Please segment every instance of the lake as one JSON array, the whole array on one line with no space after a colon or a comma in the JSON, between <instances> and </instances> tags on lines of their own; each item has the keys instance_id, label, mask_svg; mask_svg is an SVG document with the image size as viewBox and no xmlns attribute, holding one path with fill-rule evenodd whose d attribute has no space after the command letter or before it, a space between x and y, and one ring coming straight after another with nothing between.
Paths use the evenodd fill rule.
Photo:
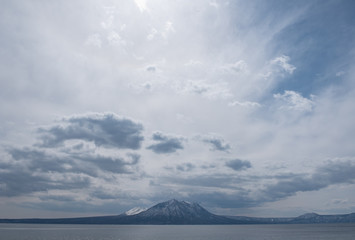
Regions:
<instances>
[{"instance_id":1,"label":"lake","mask_svg":"<svg viewBox=\"0 0 355 240\"><path fill-rule=\"evenodd\" d=\"M62 225L30 224L0 224L0 240L188 240L190 239L199 240L279 240L284 239L291 240L295 239L310 240L320 239L325 240L329 239L346 240L351 240L355 239L355 224L309 224L279 225Z\"/></svg>"}]
</instances>

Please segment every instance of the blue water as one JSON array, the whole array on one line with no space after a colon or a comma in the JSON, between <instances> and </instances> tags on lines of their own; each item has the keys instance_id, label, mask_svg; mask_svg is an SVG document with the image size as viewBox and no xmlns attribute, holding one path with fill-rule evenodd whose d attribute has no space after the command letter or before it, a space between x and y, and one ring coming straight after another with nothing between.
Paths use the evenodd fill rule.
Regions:
<instances>
[{"instance_id":1,"label":"blue water","mask_svg":"<svg viewBox=\"0 0 355 240\"><path fill-rule=\"evenodd\" d=\"M188 239L200 240L279 240L283 239L288 240L299 239L306 240L311 240L320 239L325 240L329 239L346 240L355 240L355 224L317 224L301 225L302 224L293 225L202 225L176 226L172 225L109 225L66 225L24 224L0 224L0 240L190 240Z\"/></svg>"}]
</instances>

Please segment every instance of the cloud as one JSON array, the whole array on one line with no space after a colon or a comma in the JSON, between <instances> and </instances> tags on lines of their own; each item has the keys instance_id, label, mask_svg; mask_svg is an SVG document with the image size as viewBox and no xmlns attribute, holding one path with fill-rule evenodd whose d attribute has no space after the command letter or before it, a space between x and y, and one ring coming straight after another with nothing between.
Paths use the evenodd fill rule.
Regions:
<instances>
[{"instance_id":1,"label":"cloud","mask_svg":"<svg viewBox=\"0 0 355 240\"><path fill-rule=\"evenodd\" d=\"M1 163L1 168L5 170L0 171L1 192L0 195L7 196L14 196L41 191L47 191L55 189L69 190L74 189L86 188L90 187L91 179L99 177L101 170L103 174L111 173L116 174L132 174L136 171L134 167L139 163L140 155L133 153L128 153L127 158L104 156L98 154L76 153L51 152L51 153L28 148L20 149L12 148L7 151L11 157L11 161L5 163Z\"/></svg>"},{"instance_id":2,"label":"cloud","mask_svg":"<svg viewBox=\"0 0 355 240\"><path fill-rule=\"evenodd\" d=\"M111 148L128 149L139 149L144 138L141 134L143 127L142 125L126 118L122 118L112 113L107 113L101 114L97 113L88 115L74 116L63 120L63 125L57 125L47 129L43 128L39 129L41 144L38 144L38 146L49 148L58 146L69 140L82 140L92 142L97 146L102 146Z\"/></svg>"},{"instance_id":3,"label":"cloud","mask_svg":"<svg viewBox=\"0 0 355 240\"><path fill-rule=\"evenodd\" d=\"M151 72L156 72L156 67L154 66L147 66L146 69L146 71Z\"/></svg>"},{"instance_id":4,"label":"cloud","mask_svg":"<svg viewBox=\"0 0 355 240\"><path fill-rule=\"evenodd\" d=\"M335 75L337 76L335 77L340 77L346 74L346 72L342 71L337 72Z\"/></svg>"},{"instance_id":5,"label":"cloud","mask_svg":"<svg viewBox=\"0 0 355 240\"><path fill-rule=\"evenodd\" d=\"M19 164L15 164L6 166L6 171L0 171L0 183L1 181L0 190L0 196L10 197L24 195L35 192L43 191L47 191L51 189L67 190L88 188L90 185L90 181L89 177L76 174L66 173L59 178L56 176L48 174L48 172L42 174L38 172L27 169Z\"/></svg>"},{"instance_id":6,"label":"cloud","mask_svg":"<svg viewBox=\"0 0 355 240\"><path fill-rule=\"evenodd\" d=\"M260 203L252 198L250 196L248 191L244 190L245 191L239 191L236 193L227 193L220 191L214 191L207 193L192 193L188 196L195 201L200 202L205 206L228 208L248 208L258 206Z\"/></svg>"},{"instance_id":7,"label":"cloud","mask_svg":"<svg viewBox=\"0 0 355 240\"><path fill-rule=\"evenodd\" d=\"M100 35L98 34L94 34L90 36L89 36L85 42L85 45L90 46L94 46L100 48L102 47L102 40Z\"/></svg>"},{"instance_id":8,"label":"cloud","mask_svg":"<svg viewBox=\"0 0 355 240\"><path fill-rule=\"evenodd\" d=\"M230 91L228 84L228 83L222 81L218 82L214 82L212 83L202 80L190 80L182 84L181 89L178 90L182 92L183 93L192 93L203 96L209 99L227 99L232 97L233 95Z\"/></svg>"},{"instance_id":9,"label":"cloud","mask_svg":"<svg viewBox=\"0 0 355 240\"><path fill-rule=\"evenodd\" d=\"M39 199L43 201L52 201L69 202L74 202L75 200L76 199L72 196L68 195L45 195L43 196L39 196Z\"/></svg>"},{"instance_id":10,"label":"cloud","mask_svg":"<svg viewBox=\"0 0 355 240\"><path fill-rule=\"evenodd\" d=\"M72 158L66 155L58 156L55 154L48 154L44 151L40 151L35 149L26 148L22 149L13 148L9 150L9 153L15 161L16 165L10 165L11 167L18 166L32 172L46 173L47 172L56 172L63 173L67 172L74 173L84 173L91 176L96 176L97 172L95 168L91 167L79 162Z\"/></svg>"},{"instance_id":11,"label":"cloud","mask_svg":"<svg viewBox=\"0 0 355 240\"><path fill-rule=\"evenodd\" d=\"M232 106L236 106L245 107L252 108L257 107L261 107L261 104L260 104L256 102L244 101L245 102L235 101L233 102L231 102L227 105Z\"/></svg>"},{"instance_id":12,"label":"cloud","mask_svg":"<svg viewBox=\"0 0 355 240\"><path fill-rule=\"evenodd\" d=\"M337 162L331 162L317 169L312 175L308 176L296 176L289 179L280 181L274 184L268 186L262 191L265 195L264 196L266 197L265 201L274 201L295 195L297 192L301 192L316 191L327 187L336 184L349 183L351 184L355 182L355 165L354 161L339 161Z\"/></svg>"},{"instance_id":13,"label":"cloud","mask_svg":"<svg viewBox=\"0 0 355 240\"><path fill-rule=\"evenodd\" d=\"M153 140L158 142L158 143L148 146L147 149L151 149L154 152L158 154L164 154L171 153L175 152L180 149L184 149L183 144L183 139L178 137L167 136L159 132L157 132L153 134Z\"/></svg>"},{"instance_id":14,"label":"cloud","mask_svg":"<svg viewBox=\"0 0 355 240\"><path fill-rule=\"evenodd\" d=\"M167 21L165 24L164 30L161 35L162 35L162 37L166 39L170 33L174 33L176 32L172 22L171 21Z\"/></svg>"},{"instance_id":15,"label":"cloud","mask_svg":"<svg viewBox=\"0 0 355 240\"><path fill-rule=\"evenodd\" d=\"M208 206L223 208L247 208L261 206L267 203L283 200L300 192L318 191L332 185L348 183L352 185L355 181L355 177L353 173L355 169L354 161L331 161L324 165L317 168L316 171L310 174L303 173L299 174L287 173L289 174L263 175L249 175L239 176L222 174L207 174L184 177L179 176L171 177L164 177L159 180L161 184L159 186L161 189L179 186L182 192L191 200L202 202ZM238 160L227 162L236 171L251 167L251 162ZM269 183L270 181L275 183Z\"/></svg>"},{"instance_id":16,"label":"cloud","mask_svg":"<svg viewBox=\"0 0 355 240\"><path fill-rule=\"evenodd\" d=\"M209 4L211 7L218 8L219 6L219 4L215 1L210 1Z\"/></svg>"},{"instance_id":17,"label":"cloud","mask_svg":"<svg viewBox=\"0 0 355 240\"><path fill-rule=\"evenodd\" d=\"M176 166L176 168L178 171L187 172L191 171L195 168L197 167L194 164L190 163L183 163L185 164L180 164Z\"/></svg>"},{"instance_id":18,"label":"cloud","mask_svg":"<svg viewBox=\"0 0 355 240\"><path fill-rule=\"evenodd\" d=\"M223 139L213 136L204 136L206 137L201 137L203 142L209 144L211 146L211 150L214 151L221 151L228 152L231 148L231 146L227 143L225 143Z\"/></svg>"},{"instance_id":19,"label":"cloud","mask_svg":"<svg viewBox=\"0 0 355 240\"><path fill-rule=\"evenodd\" d=\"M203 64L202 62L194 59L190 59L189 61L184 64L184 66L190 67L199 66Z\"/></svg>"},{"instance_id":20,"label":"cloud","mask_svg":"<svg viewBox=\"0 0 355 240\"><path fill-rule=\"evenodd\" d=\"M291 64L289 64L290 58L289 56L283 55L281 56L276 58L272 60L271 59L271 64L276 65L280 67L281 67L281 69L290 74L292 74L296 68L296 67Z\"/></svg>"},{"instance_id":21,"label":"cloud","mask_svg":"<svg viewBox=\"0 0 355 240\"><path fill-rule=\"evenodd\" d=\"M99 213L104 213L108 215L117 214L122 213L127 210L127 206L125 207L117 198L109 200L110 199L104 199L107 201L102 202L98 202L90 201L79 199L73 199L71 202L70 199L61 201L49 198L48 200L44 199L40 201L32 202L27 201L20 204L21 208L29 208L34 209L37 211L49 210L53 215L53 211L64 212L68 212L75 213L70 216L72 217L76 217L80 214L87 213L91 214L88 216L96 215Z\"/></svg>"},{"instance_id":22,"label":"cloud","mask_svg":"<svg viewBox=\"0 0 355 240\"><path fill-rule=\"evenodd\" d=\"M121 158L105 157L107 156L95 155L96 156L86 155L78 156L77 159L79 159L83 162L89 162L95 165L100 169L104 171L121 174L125 173L125 174L129 173L133 173L127 167L136 165L139 161L140 156L136 154L132 156L130 156L132 161L126 161L125 159Z\"/></svg>"},{"instance_id":23,"label":"cloud","mask_svg":"<svg viewBox=\"0 0 355 240\"><path fill-rule=\"evenodd\" d=\"M90 192L90 196L100 199L108 200L122 198L122 194L120 193L114 192L110 192L104 189L99 189L97 190L96 190L91 193Z\"/></svg>"},{"instance_id":24,"label":"cloud","mask_svg":"<svg viewBox=\"0 0 355 240\"><path fill-rule=\"evenodd\" d=\"M299 93L293 91L289 91L285 90L283 94L277 93L279 94L274 94L273 97L277 100L279 100L286 104L281 107L283 109L293 110L301 112L310 112L312 111L315 104L313 100L306 98L302 97ZM311 99L312 98L315 96L311 95Z\"/></svg>"},{"instance_id":25,"label":"cloud","mask_svg":"<svg viewBox=\"0 0 355 240\"><path fill-rule=\"evenodd\" d=\"M215 189L217 188L222 191L225 190L229 191L234 190L239 190L243 189L237 184L243 184L248 182L250 178L244 178L237 176L233 176L225 174L213 173L214 174L209 173L209 174L196 175L192 175L185 177L180 176L176 176L164 177L159 180L162 185L171 183L174 184L181 184L181 188L185 191L190 192L196 192L194 191L203 192L210 189Z\"/></svg>"},{"instance_id":26,"label":"cloud","mask_svg":"<svg viewBox=\"0 0 355 240\"><path fill-rule=\"evenodd\" d=\"M147 10L148 10L146 2L146 0L134 0L135 2L135 3L141 12L143 12Z\"/></svg>"},{"instance_id":27,"label":"cloud","mask_svg":"<svg viewBox=\"0 0 355 240\"><path fill-rule=\"evenodd\" d=\"M287 75L292 75L296 67L289 63L291 57L284 55L277 57L270 60L268 62L264 67L264 68L260 74L260 76L262 76L264 86L266 83L266 87L269 87L275 85L280 79L285 77L287 73Z\"/></svg>"},{"instance_id":28,"label":"cloud","mask_svg":"<svg viewBox=\"0 0 355 240\"><path fill-rule=\"evenodd\" d=\"M127 153L128 160L120 157L103 156L99 154L77 153L48 153L34 149L27 148L23 149L18 149L14 148L9 150L9 153L18 164L23 164L24 167L31 171L48 172L54 172L63 173L67 172L76 173L83 173L95 177L98 175L97 170L99 170L116 173L130 173L127 167L136 165L139 163L140 155L131 153Z\"/></svg>"},{"instance_id":29,"label":"cloud","mask_svg":"<svg viewBox=\"0 0 355 240\"><path fill-rule=\"evenodd\" d=\"M141 135L142 125L128 119L119 117L113 114L103 113L105 114L90 114L70 117L62 120L52 128L39 128L39 139L42 143L22 148L9 146L5 148L6 158L0 160L0 196L13 197L30 195L37 199L32 202L22 203L27 207L36 208L36 201L47 202L54 210L67 202L77 202L83 200L83 194L89 194L94 188L107 189L104 191L118 191L112 181L116 181L134 176L135 180L139 180L139 166L141 155L135 152L124 152L125 155L119 154L122 148L135 150L143 139ZM77 193L78 198L71 197L73 193ZM49 193L47 197L42 194ZM57 147L65 144L65 147ZM59 190L61 195L56 194ZM95 146L102 146L100 149Z\"/></svg>"},{"instance_id":30,"label":"cloud","mask_svg":"<svg viewBox=\"0 0 355 240\"><path fill-rule=\"evenodd\" d=\"M155 28L152 28L148 36L147 35L147 40L151 40L149 41L153 40L158 32Z\"/></svg>"},{"instance_id":31,"label":"cloud","mask_svg":"<svg viewBox=\"0 0 355 240\"><path fill-rule=\"evenodd\" d=\"M115 31L110 31L108 34L107 39L109 44L114 45L121 46L125 46L127 44L125 40L123 40L121 36Z\"/></svg>"},{"instance_id":32,"label":"cloud","mask_svg":"<svg viewBox=\"0 0 355 240\"><path fill-rule=\"evenodd\" d=\"M227 72L234 74L243 74L248 73L248 65L244 60L240 60L232 64L227 64L221 67L221 69Z\"/></svg>"},{"instance_id":33,"label":"cloud","mask_svg":"<svg viewBox=\"0 0 355 240\"><path fill-rule=\"evenodd\" d=\"M235 160L231 160L227 162L226 161L226 166L231 168L236 171L240 171L245 170L252 167L251 163L249 161L237 159L233 159Z\"/></svg>"},{"instance_id":34,"label":"cloud","mask_svg":"<svg viewBox=\"0 0 355 240\"><path fill-rule=\"evenodd\" d=\"M332 199L331 202L332 204L339 205L346 204L350 201L347 199Z\"/></svg>"}]
</instances>

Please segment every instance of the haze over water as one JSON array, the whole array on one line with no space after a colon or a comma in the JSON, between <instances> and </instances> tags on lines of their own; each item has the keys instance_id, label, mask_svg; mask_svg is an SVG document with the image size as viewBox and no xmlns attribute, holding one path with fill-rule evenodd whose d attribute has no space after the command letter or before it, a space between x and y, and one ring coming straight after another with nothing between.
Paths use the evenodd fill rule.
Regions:
<instances>
[{"instance_id":1,"label":"haze over water","mask_svg":"<svg viewBox=\"0 0 355 240\"><path fill-rule=\"evenodd\" d=\"M317 239L328 240L353 240L355 233L355 224L313 224L303 225L299 224L291 225L224 225L220 226L214 225L148 225L132 225L128 226L118 225L61 225L7 224L0 224L0 240L144 240L188 240L192 239L201 240L226 240L231 239L242 240L246 239L251 240L281 240L285 239L290 240L312 240Z\"/></svg>"}]
</instances>

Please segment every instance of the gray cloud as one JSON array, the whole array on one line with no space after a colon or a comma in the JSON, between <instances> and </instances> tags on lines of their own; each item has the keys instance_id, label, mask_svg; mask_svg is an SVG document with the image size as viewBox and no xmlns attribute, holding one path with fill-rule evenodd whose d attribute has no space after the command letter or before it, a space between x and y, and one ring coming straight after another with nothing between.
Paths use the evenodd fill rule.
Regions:
<instances>
[{"instance_id":1,"label":"gray cloud","mask_svg":"<svg viewBox=\"0 0 355 240\"><path fill-rule=\"evenodd\" d=\"M96 198L104 200L112 200L119 199L126 202L139 202L139 200L143 200L140 197L140 196L133 194L132 195L130 191L113 191L108 189L102 188L98 189L93 190L95 191L90 192L90 197Z\"/></svg>"},{"instance_id":2,"label":"gray cloud","mask_svg":"<svg viewBox=\"0 0 355 240\"><path fill-rule=\"evenodd\" d=\"M9 197L21 195L37 191L45 191L48 187L48 179L44 177L40 176L36 176L29 172L21 169L10 169L10 166L6 166L7 171L0 173L0 196L5 196Z\"/></svg>"},{"instance_id":3,"label":"gray cloud","mask_svg":"<svg viewBox=\"0 0 355 240\"><path fill-rule=\"evenodd\" d=\"M204 175L185 177L185 178L177 176L173 177L164 177L160 179L161 184L162 183L171 183L180 184L186 186L186 188L193 186L194 187L198 187L217 188L233 190L237 190L241 189L237 185L243 184L249 181L249 178L244 179L240 177L239 177L217 174L213 175Z\"/></svg>"},{"instance_id":4,"label":"gray cloud","mask_svg":"<svg viewBox=\"0 0 355 240\"><path fill-rule=\"evenodd\" d=\"M96 198L105 200L109 200L116 199L120 198L120 194L119 194L105 191L101 189L99 190L97 190L91 193L90 196Z\"/></svg>"},{"instance_id":5,"label":"gray cloud","mask_svg":"<svg viewBox=\"0 0 355 240\"><path fill-rule=\"evenodd\" d=\"M81 162L89 162L95 165L101 169L101 170L114 173L131 173L131 171L126 167L136 165L139 161L140 156L138 155L128 155L131 159L131 161L126 161L125 159L121 158L117 158L107 157L99 155L93 155L95 156L89 155L85 155L81 156L76 157L81 160L83 161Z\"/></svg>"},{"instance_id":6,"label":"gray cloud","mask_svg":"<svg viewBox=\"0 0 355 240\"><path fill-rule=\"evenodd\" d=\"M217 150L218 151L223 151L228 152L231 148L229 144L228 143L224 143L224 140L216 137L204 137L202 140L203 142L208 144L211 145L212 148L210 149L213 151Z\"/></svg>"},{"instance_id":7,"label":"gray cloud","mask_svg":"<svg viewBox=\"0 0 355 240\"><path fill-rule=\"evenodd\" d=\"M158 143L148 146L147 149L151 149L154 152L158 154L162 154L171 153L175 152L180 149L184 149L182 142L184 140L181 138L163 135L162 133L158 132L157 132L153 134L153 140L157 141Z\"/></svg>"},{"instance_id":8,"label":"gray cloud","mask_svg":"<svg viewBox=\"0 0 355 240\"><path fill-rule=\"evenodd\" d=\"M249 191L245 190L241 191L239 191L236 193L228 194L223 192L217 191L212 192L208 193L199 193L197 192L189 194L189 197L195 201L203 203L206 206L216 207L229 208L243 208L254 207L260 205L259 201L255 200L249 196Z\"/></svg>"},{"instance_id":9,"label":"gray cloud","mask_svg":"<svg viewBox=\"0 0 355 240\"><path fill-rule=\"evenodd\" d=\"M354 183L355 179L355 164L349 160L344 162L331 162L317 169L315 173L309 176L294 176L289 179L280 181L275 184L267 186L263 191L265 197L266 197L265 201L274 201L294 195L298 192L316 191L327 187L334 184L349 183Z\"/></svg>"},{"instance_id":10,"label":"gray cloud","mask_svg":"<svg viewBox=\"0 0 355 240\"><path fill-rule=\"evenodd\" d=\"M247 184L250 178L248 177L245 178L225 175L202 175L184 178L179 176L173 177L165 177L158 180L158 182L152 182L163 191L170 191L174 190L170 184L179 185L185 194L181 194L181 192L174 193L176 198L181 197L189 201L201 202L204 206L209 207L232 208L241 208L257 206L263 203L263 199L254 199L252 196L252 191L248 189Z\"/></svg>"},{"instance_id":11,"label":"gray cloud","mask_svg":"<svg viewBox=\"0 0 355 240\"><path fill-rule=\"evenodd\" d=\"M67 177L63 176L63 179L59 180L58 179L54 180L47 175L31 171L27 169L18 168L18 166L12 166L8 165L6 171L2 171L0 174L0 196L5 196L9 197L22 195L34 192L42 191L46 191L52 189L65 189L65 190L86 188L90 186L90 181L88 177L76 176L71 176L67 175Z\"/></svg>"},{"instance_id":12,"label":"gray cloud","mask_svg":"<svg viewBox=\"0 0 355 240\"><path fill-rule=\"evenodd\" d=\"M188 172L194 169L195 167L196 169L196 166L190 163L185 163L183 164L177 165L176 168L177 170L185 172Z\"/></svg>"},{"instance_id":13,"label":"gray cloud","mask_svg":"<svg viewBox=\"0 0 355 240\"><path fill-rule=\"evenodd\" d=\"M143 141L141 134L143 129L142 125L128 119L120 118L114 114L93 114L84 116L72 117L62 120L62 125L58 125L47 129L42 128L37 131L41 134L39 138L42 142L34 147L17 148L8 146L5 150L9 157L8 161L0 160L0 196L14 197L39 192L48 192L52 190L61 190L70 191L74 189L91 189L94 178L103 177L100 179L105 181L106 173L121 174L132 174L136 172L141 156L136 153L127 153L122 157L112 153L105 155L95 153L94 149L88 149L89 144L84 144L83 141L91 141L97 146L112 148L138 149ZM75 198L52 195L54 196L39 196L41 201L58 202L74 202ZM71 142L63 148L54 148L63 144L68 140L80 140L82 141Z\"/></svg>"},{"instance_id":14,"label":"gray cloud","mask_svg":"<svg viewBox=\"0 0 355 240\"><path fill-rule=\"evenodd\" d=\"M48 148L55 147L62 144L68 140L79 140L92 141L97 146L111 147L125 149L139 149L144 138L141 134L143 127L142 125L131 120L130 119L122 118L112 113L106 113L102 114L98 114L82 116L75 116L63 120L64 126L58 125L47 129L41 128L37 131L41 134L40 139L42 142L39 146Z\"/></svg>"},{"instance_id":15,"label":"gray cloud","mask_svg":"<svg viewBox=\"0 0 355 240\"><path fill-rule=\"evenodd\" d=\"M231 161L226 162L226 166L230 167L231 168L236 171L239 171L244 170L248 168L251 168L252 166L250 162L245 160L235 159L233 160L229 160Z\"/></svg>"},{"instance_id":16,"label":"gray cloud","mask_svg":"<svg viewBox=\"0 0 355 240\"><path fill-rule=\"evenodd\" d=\"M9 152L13 159L18 161L16 162L21 165L29 170L34 171L43 171L62 172L66 170L63 164L72 164L73 162L68 159L64 158L59 158L53 155L47 155L44 151L40 151L33 149L27 148L21 149L13 148L9 150Z\"/></svg>"},{"instance_id":17,"label":"gray cloud","mask_svg":"<svg viewBox=\"0 0 355 240\"><path fill-rule=\"evenodd\" d=\"M39 199L43 201L54 201L67 202L71 202L75 201L75 198L71 196L67 195L46 195L44 196L40 196Z\"/></svg>"},{"instance_id":18,"label":"gray cloud","mask_svg":"<svg viewBox=\"0 0 355 240\"><path fill-rule=\"evenodd\" d=\"M156 72L156 67L154 66L148 66L146 69L146 71L151 72Z\"/></svg>"},{"instance_id":19,"label":"gray cloud","mask_svg":"<svg viewBox=\"0 0 355 240\"><path fill-rule=\"evenodd\" d=\"M34 209L39 210L46 210L64 212L70 211L76 213L103 213L111 215L114 214L119 214L129 209L129 207L122 205L118 199L109 201L109 200L105 201L104 203L98 204L91 201L79 200L73 199L71 202L69 199L66 201L56 201L55 199L51 199L47 200L43 199L43 201L37 202L25 202L19 205L22 207Z\"/></svg>"},{"instance_id":20,"label":"gray cloud","mask_svg":"<svg viewBox=\"0 0 355 240\"><path fill-rule=\"evenodd\" d=\"M84 161L80 161L77 156L64 155L60 156L60 157L54 154L48 154L44 151L39 151L35 149L26 148L22 149L13 148L9 150L9 154L11 155L13 159L17 160L16 164L30 171L35 172L33 171L44 173L50 171L50 172L67 173L82 173L86 174L90 176L96 177L98 173L97 170L97 166L88 164Z\"/></svg>"},{"instance_id":21,"label":"gray cloud","mask_svg":"<svg viewBox=\"0 0 355 240\"><path fill-rule=\"evenodd\" d=\"M189 200L202 202L207 206L226 208L244 208L260 206L266 203L278 201L294 195L298 192L316 191L327 187L331 185L347 183L352 184L355 182L355 164L351 161L340 161L336 162L330 162L320 167L312 174L292 174L294 173L261 176L257 176L247 175L249 176L213 175L203 175L183 178L178 176L174 177L167 177L161 178L156 183L162 189L166 187L171 183L178 184L182 187L187 194ZM263 184L263 186L251 188L249 184L263 182L263 180L273 180L277 183L269 184ZM164 185L166 182L167 186Z\"/></svg>"},{"instance_id":22,"label":"gray cloud","mask_svg":"<svg viewBox=\"0 0 355 240\"><path fill-rule=\"evenodd\" d=\"M26 149L16 149L14 148L9 150L10 155L21 164L29 170L34 171L45 172L49 171L63 173L63 172L84 173L91 176L96 177L98 169L109 172L118 173L131 173L126 167L138 164L141 155L129 153L127 155L128 160L121 157L111 157L103 156L98 154L94 155L86 154L62 154L62 156L58 156L34 149L24 148Z\"/></svg>"},{"instance_id":23,"label":"gray cloud","mask_svg":"<svg viewBox=\"0 0 355 240\"><path fill-rule=\"evenodd\" d=\"M9 155L12 157L12 161L7 163L0 163L0 167L5 170L0 171L0 195L7 196L15 196L33 192L44 191L55 189L61 189L66 190L90 187L90 177L98 177L100 170L104 172L109 172L117 174L132 174L134 169L131 169L139 163L140 155L132 153L128 153L126 158L118 157L110 157L98 155L83 154L53 153L50 154L46 152L28 148L20 149L13 148L8 150ZM55 180L51 179L52 174L56 174L59 178Z\"/></svg>"}]
</instances>

